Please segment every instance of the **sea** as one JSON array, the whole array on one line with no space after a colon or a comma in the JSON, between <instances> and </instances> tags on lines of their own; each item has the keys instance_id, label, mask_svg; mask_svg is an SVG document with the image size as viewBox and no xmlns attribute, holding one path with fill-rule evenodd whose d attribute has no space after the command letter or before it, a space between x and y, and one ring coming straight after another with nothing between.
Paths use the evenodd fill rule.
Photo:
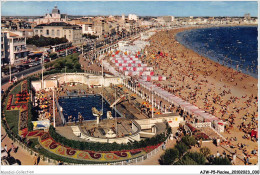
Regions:
<instances>
[{"instance_id":1,"label":"sea","mask_svg":"<svg viewBox=\"0 0 260 175\"><path fill-rule=\"evenodd\" d=\"M234 69L240 71L253 77L258 79L258 43L257 39L258 35L258 26L237 26L235 27L218 27L198 29L194 29L181 32L176 35L176 40L188 48L193 50L199 54L223 65Z\"/></svg>"}]
</instances>

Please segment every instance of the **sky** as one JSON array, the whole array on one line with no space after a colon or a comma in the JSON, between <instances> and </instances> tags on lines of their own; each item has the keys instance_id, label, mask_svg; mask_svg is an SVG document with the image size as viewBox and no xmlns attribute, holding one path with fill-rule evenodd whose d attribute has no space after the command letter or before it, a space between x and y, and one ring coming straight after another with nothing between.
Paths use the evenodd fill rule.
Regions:
<instances>
[{"instance_id":1,"label":"sky","mask_svg":"<svg viewBox=\"0 0 260 175\"><path fill-rule=\"evenodd\" d=\"M90 16L101 15L122 15L135 14L139 16L164 16L168 15L175 16L244 16L245 13L249 13L253 16L258 16L258 6L257 1L138 1L124 1L126 2L118 1L9 1L7 0L1 3L1 16L43 16L49 11L50 13L56 4L60 10L61 14Z\"/></svg>"}]
</instances>

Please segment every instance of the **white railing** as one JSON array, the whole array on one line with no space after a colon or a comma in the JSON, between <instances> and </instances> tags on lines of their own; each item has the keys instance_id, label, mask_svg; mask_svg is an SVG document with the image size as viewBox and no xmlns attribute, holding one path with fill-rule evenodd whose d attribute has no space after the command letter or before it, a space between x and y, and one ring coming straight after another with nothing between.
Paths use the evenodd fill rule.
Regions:
<instances>
[{"instance_id":1,"label":"white railing","mask_svg":"<svg viewBox=\"0 0 260 175\"><path fill-rule=\"evenodd\" d=\"M211 127L211 122L205 122L203 123L196 123L194 124L196 128L210 127Z\"/></svg>"}]
</instances>

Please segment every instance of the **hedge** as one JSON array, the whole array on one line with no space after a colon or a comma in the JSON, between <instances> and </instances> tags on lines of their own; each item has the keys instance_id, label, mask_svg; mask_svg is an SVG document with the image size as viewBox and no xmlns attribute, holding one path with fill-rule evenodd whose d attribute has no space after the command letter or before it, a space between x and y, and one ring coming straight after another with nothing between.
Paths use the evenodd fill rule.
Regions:
<instances>
[{"instance_id":1,"label":"hedge","mask_svg":"<svg viewBox=\"0 0 260 175\"><path fill-rule=\"evenodd\" d=\"M50 125L49 132L49 133L54 140L59 143L65 146L67 146L76 149L83 150L102 151L112 151L127 150L143 148L147 146L151 146L159 144L165 141L171 133L168 129L169 126L167 124L167 130L168 132L166 134L164 133L157 135L151 138L147 138L143 140L139 141L129 142L126 144L109 143L91 142L84 142L67 139L67 138L62 136L58 133L56 132L54 127Z\"/></svg>"}]
</instances>

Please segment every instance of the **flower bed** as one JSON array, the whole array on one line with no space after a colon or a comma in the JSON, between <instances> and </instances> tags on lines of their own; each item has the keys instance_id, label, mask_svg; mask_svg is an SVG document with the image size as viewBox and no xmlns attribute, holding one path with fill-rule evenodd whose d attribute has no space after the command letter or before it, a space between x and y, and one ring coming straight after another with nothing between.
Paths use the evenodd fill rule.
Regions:
<instances>
[{"instance_id":1,"label":"flower bed","mask_svg":"<svg viewBox=\"0 0 260 175\"><path fill-rule=\"evenodd\" d=\"M20 135L24 135L24 128L25 130L28 126L28 108L29 94L27 90L27 80L21 83L21 92L18 93L14 95L12 94L10 94L7 102L6 109L8 111L17 110L19 111L18 128L18 134ZM15 101L15 104L12 104L13 101Z\"/></svg>"},{"instance_id":2,"label":"flower bed","mask_svg":"<svg viewBox=\"0 0 260 175\"><path fill-rule=\"evenodd\" d=\"M99 162L108 162L121 161L136 158L144 155L155 149L161 145L162 143L152 146L148 146L144 148L128 150L116 151L101 151L81 150L75 149L68 147L62 145L54 140L48 133L41 131L32 131L27 134L27 138L37 137L41 146L45 149L57 155L65 157L70 158L81 160Z\"/></svg>"},{"instance_id":3,"label":"flower bed","mask_svg":"<svg viewBox=\"0 0 260 175\"><path fill-rule=\"evenodd\" d=\"M187 123L188 128L189 127L196 139L197 140L201 140L199 139L206 140L210 140L209 136L203 132L200 131L196 128L191 125L192 124Z\"/></svg>"},{"instance_id":4,"label":"flower bed","mask_svg":"<svg viewBox=\"0 0 260 175\"><path fill-rule=\"evenodd\" d=\"M12 104L12 100L13 96L11 93L8 98L7 105L6 106L6 110L11 110L12 108L11 109Z\"/></svg>"},{"instance_id":5,"label":"flower bed","mask_svg":"<svg viewBox=\"0 0 260 175\"><path fill-rule=\"evenodd\" d=\"M209 136L206 134L202 132L197 132L195 135L195 137L198 141L199 139L206 140L210 140Z\"/></svg>"}]
</instances>

